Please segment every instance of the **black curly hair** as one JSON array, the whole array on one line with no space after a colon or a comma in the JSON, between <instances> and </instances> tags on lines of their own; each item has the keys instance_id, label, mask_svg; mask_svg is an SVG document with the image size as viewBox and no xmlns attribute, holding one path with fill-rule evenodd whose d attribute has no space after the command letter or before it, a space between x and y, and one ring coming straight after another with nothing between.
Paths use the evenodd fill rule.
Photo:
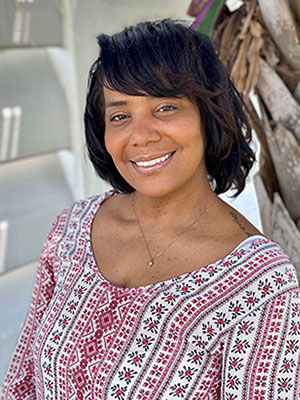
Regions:
<instances>
[{"instance_id":1,"label":"black curly hair","mask_svg":"<svg viewBox=\"0 0 300 400\"><path fill-rule=\"evenodd\" d=\"M104 87L131 95L139 95L143 92L155 97L186 97L197 102L202 120L205 126L206 142L205 158L208 177L215 192L219 194L233 188L236 196L244 189L246 178L255 160L255 156L249 145L251 138L251 130L246 114L246 108L241 96L232 82L228 73L216 54L209 38L202 34L186 26L183 22L165 19L160 21L139 23L111 36L102 33L97 39L100 49L99 57L92 65L89 76L87 99L84 119L86 140L89 156L99 176L108 182L116 189L124 193L132 193L135 189L127 183L117 170L105 146L105 118L104 114L105 104L103 92Z\"/></svg>"}]
</instances>

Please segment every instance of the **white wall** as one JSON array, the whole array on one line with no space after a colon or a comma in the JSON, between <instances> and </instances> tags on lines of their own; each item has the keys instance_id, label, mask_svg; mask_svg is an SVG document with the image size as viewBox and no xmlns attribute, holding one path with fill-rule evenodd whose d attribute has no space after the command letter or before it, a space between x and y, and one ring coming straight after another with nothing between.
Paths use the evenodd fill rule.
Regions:
<instances>
[{"instance_id":1,"label":"white wall","mask_svg":"<svg viewBox=\"0 0 300 400\"><path fill-rule=\"evenodd\" d=\"M14 233L9 237L7 233L8 223L0 225L0 249L4 252L8 246L13 246L14 250L19 256L9 270L0 275L0 382L2 382L9 359L26 315L38 258L43 240L55 215L75 199L104 191L108 186L96 176L86 156L84 145L82 116L83 117L88 70L98 54L96 35L117 32L127 25L146 19L158 19L167 17L189 19L185 13L191 0L123 0L62 0L60 6L56 0L20 1L13 2L5 0L4 4L0 3L0 24L5 33L0 41L0 63L5 54L20 56L33 52L46 55L47 65L54 85L64 92L68 130L65 135L70 135L71 144L64 148L58 148L59 152L47 155L37 154L14 161L9 160L0 166L0 175L6 178L5 198L0 196L0 209L3 221L9 215L15 220L18 213L27 217L30 226L30 215L36 216L41 207L30 207L30 203L34 204L40 199L45 208L40 217L46 227L38 234L39 244L32 237L32 248L28 256L33 262L22 261L22 238L18 239ZM29 109L31 128L26 131L29 136L29 144L35 135L40 135L43 123L45 132L50 127L47 137L51 148L51 124L55 126L55 116L46 122L47 114L41 122L37 123L34 109L42 103L34 103L44 85L51 80L44 77L41 82L36 75L36 86L32 91L33 108ZM16 3L19 9L23 7L25 17L30 16L32 22L30 31L25 35L25 24L20 24L18 33L16 23L18 19ZM8 88L13 104L17 99L19 86ZM43 21L45 17L53 22L52 29L46 31ZM5 106L4 89L0 85L0 99ZM43 176L40 168L50 163ZM23 79L27 80L31 70L29 66L27 75L23 73ZM29 235L26 246L31 247ZM21 96L28 96L28 92L21 92ZM35 51L35 45L44 50ZM28 199L26 212L24 198ZM12 85L16 77L10 76ZM47 102L42 110L47 112ZM32 164L35 171L30 173ZM18 75L18 80L22 79L22 75ZM61 114L61 107L56 112ZM38 143L45 146L45 141ZM1 133L5 126L3 121ZM35 221L34 226L40 225ZM50 110L55 113L55 108Z\"/></svg>"}]
</instances>

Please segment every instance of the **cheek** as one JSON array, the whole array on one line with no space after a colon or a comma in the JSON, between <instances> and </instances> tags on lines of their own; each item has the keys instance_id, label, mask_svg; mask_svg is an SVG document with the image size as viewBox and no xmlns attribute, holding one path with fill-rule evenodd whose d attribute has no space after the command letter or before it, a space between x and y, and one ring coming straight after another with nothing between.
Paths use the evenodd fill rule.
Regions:
<instances>
[{"instance_id":1,"label":"cheek","mask_svg":"<svg viewBox=\"0 0 300 400\"><path fill-rule=\"evenodd\" d=\"M205 150L206 148L206 135L204 126L201 121L197 130L196 140L197 140L201 148Z\"/></svg>"},{"instance_id":2,"label":"cheek","mask_svg":"<svg viewBox=\"0 0 300 400\"><path fill-rule=\"evenodd\" d=\"M126 157L126 144L120 135L115 135L109 132L106 132L104 138L105 144L107 151L110 155L117 169L121 168L124 161Z\"/></svg>"},{"instance_id":3,"label":"cheek","mask_svg":"<svg viewBox=\"0 0 300 400\"><path fill-rule=\"evenodd\" d=\"M106 149L108 152L109 154L110 152L110 141L108 137L106 130L104 136L104 141Z\"/></svg>"},{"instance_id":4,"label":"cheek","mask_svg":"<svg viewBox=\"0 0 300 400\"><path fill-rule=\"evenodd\" d=\"M116 142L117 141L113 140L113 136L105 131L104 142L105 140L105 146L108 152L112 157L113 159L117 149Z\"/></svg>"},{"instance_id":5,"label":"cheek","mask_svg":"<svg viewBox=\"0 0 300 400\"><path fill-rule=\"evenodd\" d=\"M189 133L187 135L186 133L185 141L186 145L193 151L196 153L198 151L202 152L206 147L206 139L204 130L202 126L197 124L195 124L192 130L191 127L188 131L188 129L185 131Z\"/></svg>"}]
</instances>

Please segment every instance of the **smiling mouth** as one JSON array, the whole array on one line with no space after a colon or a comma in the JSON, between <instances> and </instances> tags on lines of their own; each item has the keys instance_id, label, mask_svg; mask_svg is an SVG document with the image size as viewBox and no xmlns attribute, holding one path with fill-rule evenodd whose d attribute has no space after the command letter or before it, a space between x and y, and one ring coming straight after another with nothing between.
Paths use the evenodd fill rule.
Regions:
<instances>
[{"instance_id":1,"label":"smiling mouth","mask_svg":"<svg viewBox=\"0 0 300 400\"><path fill-rule=\"evenodd\" d=\"M139 167L147 168L148 167L152 167L158 164L160 164L164 162L170 158L175 152L171 152L159 158L158 158L146 161L133 161L133 163L137 165Z\"/></svg>"}]
</instances>

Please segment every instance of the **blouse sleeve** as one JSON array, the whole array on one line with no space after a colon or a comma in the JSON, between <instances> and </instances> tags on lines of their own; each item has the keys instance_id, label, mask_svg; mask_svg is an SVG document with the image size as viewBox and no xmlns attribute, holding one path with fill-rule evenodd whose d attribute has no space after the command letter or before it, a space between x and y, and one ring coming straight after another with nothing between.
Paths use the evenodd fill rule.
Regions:
<instances>
[{"instance_id":1,"label":"blouse sleeve","mask_svg":"<svg viewBox=\"0 0 300 400\"><path fill-rule=\"evenodd\" d=\"M228 400L237 400L241 399L254 400L300 400L300 311L299 288L291 288L287 290L276 294L270 299L239 321L229 333L225 341L222 375L221 399Z\"/></svg>"},{"instance_id":2,"label":"blouse sleeve","mask_svg":"<svg viewBox=\"0 0 300 400\"><path fill-rule=\"evenodd\" d=\"M36 332L45 311L52 297L55 285L55 275L50 254L54 245L57 240L57 230L62 213L55 221L43 247L33 289L29 310L19 338L13 353L7 373L3 383L1 400L19 400L36 399L35 388L33 350L32 346L34 341Z\"/></svg>"}]
</instances>

